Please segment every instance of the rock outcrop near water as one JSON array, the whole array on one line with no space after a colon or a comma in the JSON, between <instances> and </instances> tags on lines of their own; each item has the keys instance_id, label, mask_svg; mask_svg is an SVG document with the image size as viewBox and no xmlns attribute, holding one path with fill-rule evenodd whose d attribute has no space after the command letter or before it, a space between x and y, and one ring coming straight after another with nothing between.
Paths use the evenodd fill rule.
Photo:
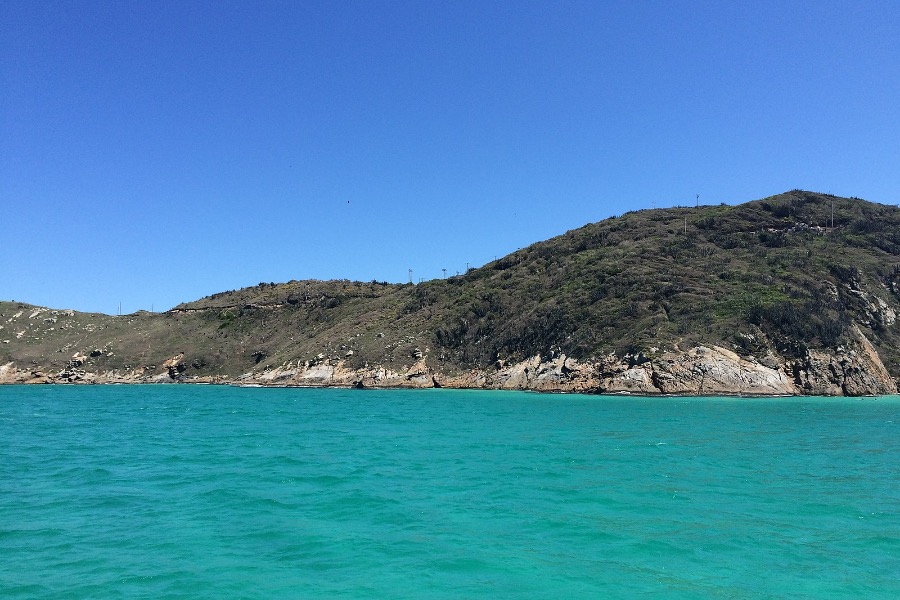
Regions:
<instances>
[{"instance_id":1,"label":"rock outcrop near water","mask_svg":"<svg viewBox=\"0 0 900 600\"><path fill-rule=\"evenodd\" d=\"M20 370L12 363L0 366L0 383L161 383L182 382L277 386L383 388L432 388L531 390L535 391L651 395L885 395L897 393L897 383L888 373L878 357L852 351L842 351L832 354L813 352L806 360L781 364L774 368L743 358L726 348L697 346L686 352L662 353L657 359L635 364L630 357L624 361L613 355L600 360L582 362L564 355L544 358L540 356L497 369L473 369L462 372L433 371L423 360L400 372L381 366L353 370L343 361L296 365L291 363L233 377L190 375L182 377L180 371L168 365L164 373L155 373L153 369L97 372L67 369L54 373L30 369Z\"/></svg>"},{"instance_id":2,"label":"rock outcrop near water","mask_svg":"<svg viewBox=\"0 0 900 600\"><path fill-rule=\"evenodd\" d=\"M860 396L898 393L900 370L900 208L799 190L744 204L637 211L583 227L516 252L463 275L411 285L342 281L294 281L220 293L167 311L116 316L49 309L16 302L0 302L0 383L139 383L190 382L312 386L481 388L598 393L778 395L792 394Z\"/></svg>"}]
</instances>

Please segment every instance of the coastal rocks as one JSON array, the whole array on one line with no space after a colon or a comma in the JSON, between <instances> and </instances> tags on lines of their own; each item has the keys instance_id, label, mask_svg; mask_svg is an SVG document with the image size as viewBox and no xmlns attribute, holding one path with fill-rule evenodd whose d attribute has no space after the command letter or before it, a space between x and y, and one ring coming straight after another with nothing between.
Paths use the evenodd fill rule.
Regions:
<instances>
[{"instance_id":1,"label":"coastal rocks","mask_svg":"<svg viewBox=\"0 0 900 600\"><path fill-rule=\"evenodd\" d=\"M297 363L290 362L275 368L267 368L260 372L248 372L240 377L239 381L246 383L308 387L354 387L359 388L440 387L436 374L429 368L424 358L419 359L411 366L400 372L381 366L350 369L343 359L331 359L320 353L311 360Z\"/></svg>"},{"instance_id":2,"label":"coastal rocks","mask_svg":"<svg viewBox=\"0 0 900 600\"><path fill-rule=\"evenodd\" d=\"M650 376L658 393L698 395L724 394L733 395L751 394L756 395L779 395L796 393L794 387L788 376L781 370L756 361L744 359L732 351L718 346L698 346L684 353L665 353L660 358L643 365L653 371ZM768 364L773 364L770 357Z\"/></svg>"},{"instance_id":3,"label":"coastal rocks","mask_svg":"<svg viewBox=\"0 0 900 600\"><path fill-rule=\"evenodd\" d=\"M47 384L54 383L53 379L48 375L40 371L32 371L30 378L23 383L30 384Z\"/></svg>"},{"instance_id":4,"label":"coastal rocks","mask_svg":"<svg viewBox=\"0 0 900 600\"><path fill-rule=\"evenodd\" d=\"M407 386L416 387L433 387L433 382L430 370L422 357L421 352L418 352L419 356L417 362L408 369L404 375Z\"/></svg>"},{"instance_id":5,"label":"coastal rocks","mask_svg":"<svg viewBox=\"0 0 900 600\"><path fill-rule=\"evenodd\" d=\"M598 385L594 365L581 363L562 354L552 354L553 358L537 355L513 364L501 363L487 370L473 369L465 372L448 374L436 372L432 379L432 386L437 387L480 389L527 390L554 392L561 391L586 393L596 391Z\"/></svg>"},{"instance_id":6,"label":"coastal rocks","mask_svg":"<svg viewBox=\"0 0 900 600\"><path fill-rule=\"evenodd\" d=\"M585 365L560 353L551 353L545 358L538 355L521 362L501 368L492 379L490 387L497 389L515 389L543 391L560 391L585 392L594 391L598 386L595 370L589 365Z\"/></svg>"},{"instance_id":7,"label":"coastal rocks","mask_svg":"<svg viewBox=\"0 0 900 600\"><path fill-rule=\"evenodd\" d=\"M558 348L517 361L496 356L487 367L459 371L446 368L443 356L431 360L427 346L411 348L412 365L366 364L361 369L349 365L361 363L355 354L345 353L343 358L319 353L309 360L297 359L274 366L261 362L236 379L222 374L212 375L219 367L208 368L204 359L186 359L182 351L162 363L161 368L146 364L117 371L94 372L95 357L79 352L51 366L32 360L25 369L12 362L0 365L0 383L234 383L244 385L378 388L451 388L646 395L885 395L897 393L897 381L893 379L860 327L854 326L844 345L833 349L811 349L796 357L786 358L764 343L759 356L741 356L731 350L715 345L698 345L688 349L667 351L654 348L621 356L611 354L581 361L568 356ZM103 349L104 363L110 351Z\"/></svg>"},{"instance_id":8,"label":"coastal rocks","mask_svg":"<svg viewBox=\"0 0 900 600\"><path fill-rule=\"evenodd\" d=\"M333 385L335 373L335 367L327 362L318 362L305 369L300 373L296 375L293 381L300 384L307 385Z\"/></svg>"},{"instance_id":9,"label":"coastal rocks","mask_svg":"<svg viewBox=\"0 0 900 600\"><path fill-rule=\"evenodd\" d=\"M284 366L266 370L262 373L257 375L255 378L259 382L267 384L276 384L290 381L292 379L298 374L296 369ZM252 378L253 374L246 374L246 378Z\"/></svg>"},{"instance_id":10,"label":"coastal rocks","mask_svg":"<svg viewBox=\"0 0 900 600\"><path fill-rule=\"evenodd\" d=\"M897 385L886 369L875 349L858 327L853 327L858 343L855 348L838 347L833 353L810 349L805 357L789 364L787 368L792 375L798 388L798 393L813 395L838 395L851 396L897 394Z\"/></svg>"},{"instance_id":11,"label":"coastal rocks","mask_svg":"<svg viewBox=\"0 0 900 600\"><path fill-rule=\"evenodd\" d=\"M13 362L10 362L5 364L0 365L0 384L15 383L19 383L18 371Z\"/></svg>"},{"instance_id":12,"label":"coastal rocks","mask_svg":"<svg viewBox=\"0 0 900 600\"><path fill-rule=\"evenodd\" d=\"M591 361L578 361L558 351L510 363L497 361L490 368L451 372L434 369L423 355L411 366L396 371L381 365L359 369L349 369L343 360L331 359L322 354L310 361L244 374L241 381L264 385L339 386L362 388L430 388L435 387L642 395L791 395L802 394L833 395L896 394L896 384L881 363L876 352L860 333L858 349L835 352L812 351L803 360L789 362L770 352L758 360L753 357L742 357L730 350L719 346L697 346L686 351L653 352L620 357L610 355Z\"/></svg>"},{"instance_id":13,"label":"coastal rocks","mask_svg":"<svg viewBox=\"0 0 900 600\"><path fill-rule=\"evenodd\" d=\"M651 366L627 366L626 362L623 369L611 368L604 369L601 374L601 382L597 390L599 392L625 393L636 394L658 394L662 390L655 384L654 373Z\"/></svg>"},{"instance_id":14,"label":"coastal rocks","mask_svg":"<svg viewBox=\"0 0 900 600\"><path fill-rule=\"evenodd\" d=\"M68 368L56 374L56 379L61 382L70 383L93 383L96 379L96 375L82 369Z\"/></svg>"},{"instance_id":15,"label":"coastal rocks","mask_svg":"<svg viewBox=\"0 0 900 600\"><path fill-rule=\"evenodd\" d=\"M179 354L169 359L162 364L162 367L167 370L168 377L173 380L178 380L187 368L187 367L183 361L184 357L184 352L180 352Z\"/></svg>"},{"instance_id":16,"label":"coastal rocks","mask_svg":"<svg viewBox=\"0 0 900 600\"><path fill-rule=\"evenodd\" d=\"M498 369L498 373L492 378L491 386L500 389L528 389L537 374L537 369L540 364L540 356L535 356L518 363L507 366L503 366Z\"/></svg>"},{"instance_id":17,"label":"coastal rocks","mask_svg":"<svg viewBox=\"0 0 900 600\"><path fill-rule=\"evenodd\" d=\"M94 383L96 379L96 374L72 367L68 367L53 375L49 375L43 371L34 369L24 370L18 368L11 362L0 366L0 384L36 384L59 383Z\"/></svg>"},{"instance_id":18,"label":"coastal rocks","mask_svg":"<svg viewBox=\"0 0 900 600\"><path fill-rule=\"evenodd\" d=\"M743 358L732 351L718 346L698 346L685 352L668 352L642 361L611 355L595 362L580 362L562 355L545 361L538 355L504 367L493 373L475 370L452 377L441 377L441 384L450 387L652 395L791 395L802 394L833 395L896 394L896 385L869 344L870 349L839 356L813 352L805 363L775 364L778 360L769 354L761 361Z\"/></svg>"},{"instance_id":19,"label":"coastal rocks","mask_svg":"<svg viewBox=\"0 0 900 600\"><path fill-rule=\"evenodd\" d=\"M68 363L69 367L80 367L86 363L88 359L88 356L84 355L79 352L76 352Z\"/></svg>"},{"instance_id":20,"label":"coastal rocks","mask_svg":"<svg viewBox=\"0 0 900 600\"><path fill-rule=\"evenodd\" d=\"M405 379L400 373L384 367L378 367L371 369L366 369L358 373L358 377L354 378L353 385L358 388L395 387L401 387Z\"/></svg>"}]
</instances>

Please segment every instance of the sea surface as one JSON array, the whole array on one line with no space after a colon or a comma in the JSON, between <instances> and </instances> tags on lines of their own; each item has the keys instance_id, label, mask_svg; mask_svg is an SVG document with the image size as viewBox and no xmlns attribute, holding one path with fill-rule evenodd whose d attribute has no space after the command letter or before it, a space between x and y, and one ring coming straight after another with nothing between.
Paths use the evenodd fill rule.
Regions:
<instances>
[{"instance_id":1,"label":"sea surface","mask_svg":"<svg viewBox=\"0 0 900 600\"><path fill-rule=\"evenodd\" d=\"M144 598L149 599L463 598L900 599L900 398L856 399L639 398L443 390L382 391L321 389L271 389L177 385L139 386L0 386L0 599Z\"/></svg>"}]
</instances>

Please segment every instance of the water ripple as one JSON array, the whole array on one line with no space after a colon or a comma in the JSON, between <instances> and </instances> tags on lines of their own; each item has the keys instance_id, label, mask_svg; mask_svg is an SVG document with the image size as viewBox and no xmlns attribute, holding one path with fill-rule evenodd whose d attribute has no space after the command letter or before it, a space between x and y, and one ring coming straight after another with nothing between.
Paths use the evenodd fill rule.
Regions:
<instances>
[{"instance_id":1,"label":"water ripple","mask_svg":"<svg viewBox=\"0 0 900 600\"><path fill-rule=\"evenodd\" d=\"M900 475L899 399L867 403L838 399L646 399L448 391L266 390L206 386L0 387L0 595L4 598L557 598L561 597L670 598L900 598Z\"/></svg>"}]
</instances>

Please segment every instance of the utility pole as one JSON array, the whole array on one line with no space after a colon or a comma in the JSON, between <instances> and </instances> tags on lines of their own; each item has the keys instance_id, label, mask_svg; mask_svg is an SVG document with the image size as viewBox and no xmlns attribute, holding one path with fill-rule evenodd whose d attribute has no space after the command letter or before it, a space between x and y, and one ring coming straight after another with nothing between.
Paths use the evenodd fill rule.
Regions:
<instances>
[{"instance_id":1,"label":"utility pole","mask_svg":"<svg viewBox=\"0 0 900 600\"><path fill-rule=\"evenodd\" d=\"M447 270L446 268L442 268L443 276L444 279L446 279L446 274Z\"/></svg>"},{"instance_id":2,"label":"utility pole","mask_svg":"<svg viewBox=\"0 0 900 600\"><path fill-rule=\"evenodd\" d=\"M696 207L699 207L699 194L696 194Z\"/></svg>"}]
</instances>

